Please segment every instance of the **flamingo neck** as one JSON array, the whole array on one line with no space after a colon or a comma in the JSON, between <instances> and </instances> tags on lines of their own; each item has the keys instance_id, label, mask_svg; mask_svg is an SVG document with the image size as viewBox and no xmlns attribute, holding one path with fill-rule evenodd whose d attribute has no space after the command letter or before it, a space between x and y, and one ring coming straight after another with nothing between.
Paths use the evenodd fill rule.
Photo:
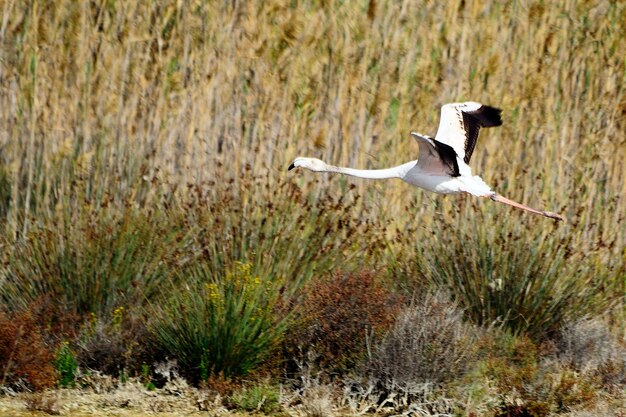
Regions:
<instances>
[{"instance_id":1,"label":"flamingo neck","mask_svg":"<svg viewBox=\"0 0 626 417\"><path fill-rule=\"evenodd\" d=\"M349 168L347 167L338 167L330 165L327 165L327 171L349 175L355 177L367 179L379 179L402 178L405 176L409 169L415 165L415 160L401 165L385 169L374 169L370 170Z\"/></svg>"}]
</instances>

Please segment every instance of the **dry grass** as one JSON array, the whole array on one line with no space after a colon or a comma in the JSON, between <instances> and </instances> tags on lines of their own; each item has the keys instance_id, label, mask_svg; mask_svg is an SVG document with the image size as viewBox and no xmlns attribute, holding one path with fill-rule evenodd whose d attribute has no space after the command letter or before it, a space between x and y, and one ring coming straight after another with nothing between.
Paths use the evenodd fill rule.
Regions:
<instances>
[{"instance_id":1,"label":"dry grass","mask_svg":"<svg viewBox=\"0 0 626 417\"><path fill-rule=\"evenodd\" d=\"M473 167L511 197L565 211L571 231L584 232L584 225L617 224L624 207L622 183L625 129L623 19L626 12L623 5L600 2L579 5L571 1L552 8L533 2L474 4L452 8L432 2L376 3L368 16L363 4L330 2L323 7L278 1L227 4L195 2L151 2L128 5L95 2L82 4L60 0L50 4L3 2L5 20L0 33L3 46L2 131L3 167L12 189L11 225L14 230L24 229L26 214L54 208L72 193L72 180L83 178L89 182L85 197L104 199L104 192L134 193L142 176L158 176L176 184L226 179L249 164L257 174L279 179L286 164L298 153L312 154L343 165L376 166L403 161L402 156L417 153L406 133L412 128L435 129L440 103L472 98L504 107L504 128L483 134ZM406 202L429 205L420 192L406 201L407 187L367 186L372 196L386 196L390 213L399 211ZM330 178L321 185L334 187L339 181Z\"/></svg>"},{"instance_id":2,"label":"dry grass","mask_svg":"<svg viewBox=\"0 0 626 417\"><path fill-rule=\"evenodd\" d=\"M44 413L50 415L61 415L59 404L57 403L57 399L49 395L42 393L33 393L25 399L26 405L26 409L32 413L39 412Z\"/></svg>"},{"instance_id":3,"label":"dry grass","mask_svg":"<svg viewBox=\"0 0 626 417\"><path fill-rule=\"evenodd\" d=\"M247 168L273 186L287 175L283 169L297 153L317 156L337 164L371 167L403 162L418 151L406 134L412 129L435 130L440 103L474 98L504 108L504 127L483 134L472 166L503 194L525 202L563 212L570 220L553 233L573 236L575 248L588 262L610 263L616 275L624 273L624 234L620 232L626 210L623 159L626 155L626 113L623 24L626 8L620 3L568 1L552 8L537 2L469 4L451 8L435 2L359 2L296 5L285 1L254 1L232 4L195 2L84 3L60 0L49 4L4 1L2 5L0 87L0 206L5 214L3 224L10 236L19 236L62 209L78 211L87 200L93 204L156 203L171 193L185 195L187 184L199 184L215 197L226 180L239 181L239 173ZM392 186L356 181L362 218L389 218L388 237L415 228L415 240L430 241L428 225L442 217L459 216L470 219L475 209L493 213L494 228L504 219L528 227L531 235L548 223L486 202L467 202L461 197L434 197L399 184ZM345 180L321 176L315 186L293 177L311 196L319 196L322 189L343 192ZM174 187L155 186L157 180Z\"/></svg>"}]
</instances>

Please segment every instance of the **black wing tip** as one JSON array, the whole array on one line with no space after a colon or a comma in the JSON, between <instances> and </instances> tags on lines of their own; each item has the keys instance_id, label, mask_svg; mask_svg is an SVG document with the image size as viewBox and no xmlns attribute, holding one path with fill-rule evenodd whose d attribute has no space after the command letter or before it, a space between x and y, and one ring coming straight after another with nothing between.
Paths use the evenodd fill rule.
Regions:
<instances>
[{"instance_id":1,"label":"black wing tip","mask_svg":"<svg viewBox=\"0 0 626 417\"><path fill-rule=\"evenodd\" d=\"M293 162L289 165L288 170L289 171L290 171L295 168L295 164Z\"/></svg>"},{"instance_id":2,"label":"black wing tip","mask_svg":"<svg viewBox=\"0 0 626 417\"><path fill-rule=\"evenodd\" d=\"M449 175L452 177L457 177L461 176L457 160L457 155L454 149L449 145L436 140L437 139L431 139L439 155L440 160L443 164L447 165L450 170Z\"/></svg>"},{"instance_id":3,"label":"black wing tip","mask_svg":"<svg viewBox=\"0 0 626 417\"><path fill-rule=\"evenodd\" d=\"M483 127L492 127L501 126L503 122L501 117L502 109L486 105L482 105L477 112L473 116L477 118L480 122Z\"/></svg>"}]
</instances>

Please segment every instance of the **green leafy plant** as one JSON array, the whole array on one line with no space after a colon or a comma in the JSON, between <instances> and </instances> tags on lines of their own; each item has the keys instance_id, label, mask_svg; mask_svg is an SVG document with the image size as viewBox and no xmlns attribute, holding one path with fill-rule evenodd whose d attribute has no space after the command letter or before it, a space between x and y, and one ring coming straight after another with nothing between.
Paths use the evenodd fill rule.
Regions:
<instances>
[{"instance_id":1,"label":"green leafy plant","mask_svg":"<svg viewBox=\"0 0 626 417\"><path fill-rule=\"evenodd\" d=\"M280 410L280 394L277 387L267 384L260 383L249 387L245 387L235 392L229 399L229 401L234 409L250 412L261 412L265 414L269 414L274 413Z\"/></svg>"},{"instance_id":2,"label":"green leafy plant","mask_svg":"<svg viewBox=\"0 0 626 417\"><path fill-rule=\"evenodd\" d=\"M519 415L542 415L566 412L576 407L593 405L597 401L600 384L592 374L580 373L562 366L559 362L545 359L548 355L540 350L548 348L535 343L526 335L516 335L500 330L493 330L478 343L481 348L479 359L474 362L472 371L457 384L467 386L482 381L489 381L495 391L494 395L499 399L495 413L496 416Z\"/></svg>"},{"instance_id":3,"label":"green leafy plant","mask_svg":"<svg viewBox=\"0 0 626 417\"><path fill-rule=\"evenodd\" d=\"M124 368L123 368L119 370L117 377L120 383L124 384L128 382L129 380L129 375L128 371Z\"/></svg>"},{"instance_id":4,"label":"green leafy plant","mask_svg":"<svg viewBox=\"0 0 626 417\"><path fill-rule=\"evenodd\" d=\"M149 365L145 364L142 364L141 369L141 378L144 385L147 390L152 391L156 389L156 385L154 383L151 379L150 374L150 369Z\"/></svg>"},{"instance_id":5,"label":"green leafy plant","mask_svg":"<svg viewBox=\"0 0 626 417\"><path fill-rule=\"evenodd\" d=\"M193 380L206 380L209 376L222 374L226 377L244 375L256 367L277 344L285 327L285 315L278 312L282 285L270 279L253 274L250 263L237 263L222 275L214 276L201 265L187 271L188 287L176 292L161 304L152 306L153 312L152 330L162 346L188 370Z\"/></svg>"},{"instance_id":6,"label":"green leafy plant","mask_svg":"<svg viewBox=\"0 0 626 417\"><path fill-rule=\"evenodd\" d=\"M61 388L71 388L75 387L78 367L74 352L70 348L68 342L63 342L58 349L56 355L56 368L59 375L59 379L58 383Z\"/></svg>"}]
</instances>

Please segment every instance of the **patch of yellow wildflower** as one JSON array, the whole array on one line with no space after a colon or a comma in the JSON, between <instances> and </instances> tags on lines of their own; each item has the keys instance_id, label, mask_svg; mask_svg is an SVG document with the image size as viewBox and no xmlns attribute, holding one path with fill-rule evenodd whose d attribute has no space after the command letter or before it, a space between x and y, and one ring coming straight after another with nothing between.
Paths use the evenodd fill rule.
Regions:
<instances>
[{"instance_id":1,"label":"patch of yellow wildflower","mask_svg":"<svg viewBox=\"0 0 626 417\"><path fill-rule=\"evenodd\" d=\"M122 306L117 306L119 307L115 308L112 314L111 322L112 324L115 328L119 328L121 326L123 319L124 311L124 307Z\"/></svg>"},{"instance_id":2,"label":"patch of yellow wildflower","mask_svg":"<svg viewBox=\"0 0 626 417\"><path fill-rule=\"evenodd\" d=\"M228 309L233 310L238 310L251 321L255 321L264 316L271 310L275 301L274 286L271 280L262 278L257 274L253 273L253 265L249 262L242 262L236 261L222 278L204 285L206 300L218 315Z\"/></svg>"}]
</instances>

